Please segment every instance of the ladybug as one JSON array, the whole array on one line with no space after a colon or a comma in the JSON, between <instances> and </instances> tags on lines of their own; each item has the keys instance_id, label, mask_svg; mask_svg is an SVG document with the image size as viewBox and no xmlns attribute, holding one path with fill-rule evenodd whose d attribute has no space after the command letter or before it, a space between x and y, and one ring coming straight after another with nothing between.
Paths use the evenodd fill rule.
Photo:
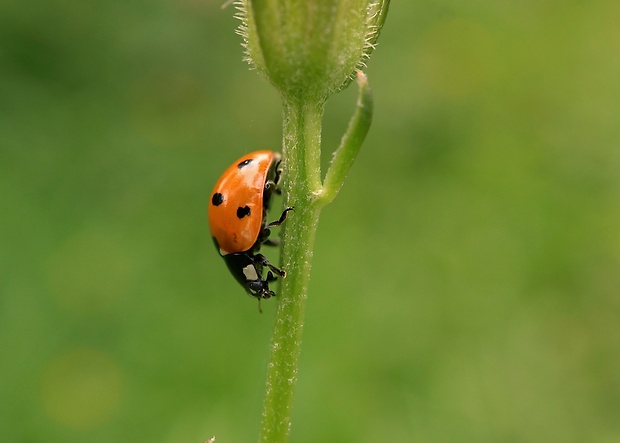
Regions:
<instances>
[{"instance_id":1,"label":"ladybug","mask_svg":"<svg viewBox=\"0 0 620 443\"><path fill-rule=\"evenodd\" d=\"M293 207L286 207L278 220L267 224L266 215L273 193L280 193L278 186L281 174L279 167L281 160L280 154L266 150L260 150L248 154L240 158L225 171L214 187L208 208L208 217L211 234L216 248L219 252L233 276L245 289L249 295L260 299L268 299L276 294L269 288L269 283L278 279L275 275L285 278L286 272L273 265L259 252L261 245L276 245L277 241L269 240L270 228L282 224ZM266 278L262 278L264 267L268 268Z\"/></svg>"}]
</instances>

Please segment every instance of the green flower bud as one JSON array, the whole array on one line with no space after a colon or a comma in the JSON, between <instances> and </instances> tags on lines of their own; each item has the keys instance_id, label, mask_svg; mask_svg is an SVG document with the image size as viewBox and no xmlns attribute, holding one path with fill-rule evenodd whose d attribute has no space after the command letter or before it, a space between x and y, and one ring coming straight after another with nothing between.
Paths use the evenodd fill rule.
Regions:
<instances>
[{"instance_id":1,"label":"green flower bud","mask_svg":"<svg viewBox=\"0 0 620 443\"><path fill-rule=\"evenodd\" d=\"M355 77L355 72L365 66L365 62L374 48L378 36L386 17L389 0L240 0L237 4L238 12L237 17L242 20L238 33L243 37L247 60L288 99L309 99L315 101L323 101L346 85Z\"/></svg>"}]
</instances>

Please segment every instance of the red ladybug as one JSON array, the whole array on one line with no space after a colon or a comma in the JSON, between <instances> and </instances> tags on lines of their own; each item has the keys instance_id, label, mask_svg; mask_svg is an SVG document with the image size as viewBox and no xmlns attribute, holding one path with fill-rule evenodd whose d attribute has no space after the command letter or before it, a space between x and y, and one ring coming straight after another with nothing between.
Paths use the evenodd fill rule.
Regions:
<instances>
[{"instance_id":1,"label":"red ladybug","mask_svg":"<svg viewBox=\"0 0 620 443\"><path fill-rule=\"evenodd\" d=\"M270 228L282 224L293 207L286 207L277 221L266 223L266 215L273 193L279 193L278 184L281 174L279 167L281 160L280 154L265 149L245 155L234 163L224 172L213 189L208 209L208 218L211 232L216 248L225 261L231 273L250 295L259 299L268 299L276 294L269 288L269 283L277 279L274 274L284 278L286 273L270 263L259 251L262 244L273 245L277 243L269 239ZM263 267L268 267L267 277L263 278Z\"/></svg>"}]
</instances>

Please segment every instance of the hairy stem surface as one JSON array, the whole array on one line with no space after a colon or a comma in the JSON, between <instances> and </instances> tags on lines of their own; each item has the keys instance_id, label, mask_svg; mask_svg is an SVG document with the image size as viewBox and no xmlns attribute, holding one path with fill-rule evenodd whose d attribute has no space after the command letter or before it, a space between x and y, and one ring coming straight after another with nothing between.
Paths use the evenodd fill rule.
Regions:
<instances>
[{"instance_id":1,"label":"hairy stem surface","mask_svg":"<svg viewBox=\"0 0 620 443\"><path fill-rule=\"evenodd\" d=\"M316 198L320 193L320 155L321 121L323 113L323 103L312 103L284 100L284 152L286 176L283 188L286 207L294 205L295 209L283 226L281 260L282 268L286 270L287 276L282 282L278 297L278 302L269 358L260 443L286 443L289 437L294 389L296 383L312 257L315 235L321 206Z\"/></svg>"}]
</instances>

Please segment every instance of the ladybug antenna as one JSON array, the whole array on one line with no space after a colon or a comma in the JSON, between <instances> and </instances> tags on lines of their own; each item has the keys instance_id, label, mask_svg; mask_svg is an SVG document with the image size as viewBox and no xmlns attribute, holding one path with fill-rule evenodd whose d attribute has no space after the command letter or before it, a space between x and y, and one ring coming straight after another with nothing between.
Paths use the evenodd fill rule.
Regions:
<instances>
[{"instance_id":1,"label":"ladybug antenna","mask_svg":"<svg viewBox=\"0 0 620 443\"><path fill-rule=\"evenodd\" d=\"M258 297L258 310L261 315L263 313L261 305L261 297Z\"/></svg>"}]
</instances>

